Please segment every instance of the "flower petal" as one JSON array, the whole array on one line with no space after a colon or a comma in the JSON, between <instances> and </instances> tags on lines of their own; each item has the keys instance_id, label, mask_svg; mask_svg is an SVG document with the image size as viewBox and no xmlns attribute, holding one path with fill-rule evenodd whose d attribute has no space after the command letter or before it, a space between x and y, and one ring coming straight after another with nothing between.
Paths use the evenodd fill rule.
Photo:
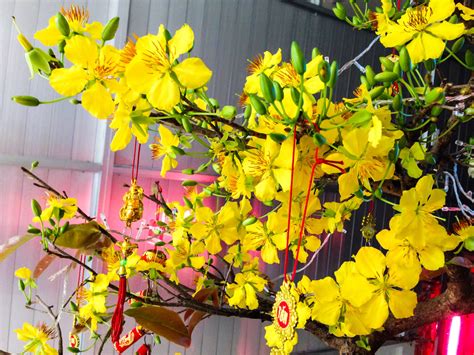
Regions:
<instances>
[{"instance_id":1,"label":"flower petal","mask_svg":"<svg viewBox=\"0 0 474 355\"><path fill-rule=\"evenodd\" d=\"M430 25L426 30L431 34L439 38L446 40L452 40L456 39L462 35L465 29L464 23L453 24L446 21Z\"/></svg>"},{"instance_id":2,"label":"flower petal","mask_svg":"<svg viewBox=\"0 0 474 355\"><path fill-rule=\"evenodd\" d=\"M171 77L167 72L162 78L157 80L152 86L148 92L147 97L151 104L155 107L162 110L169 111L180 101L180 93L178 85Z\"/></svg>"},{"instance_id":3,"label":"flower petal","mask_svg":"<svg viewBox=\"0 0 474 355\"><path fill-rule=\"evenodd\" d=\"M77 94L83 90L88 81L88 75L81 67L73 66L69 68L61 68L53 70L50 77L49 81L51 86L60 94L64 96L72 96Z\"/></svg>"},{"instance_id":4,"label":"flower petal","mask_svg":"<svg viewBox=\"0 0 474 355\"><path fill-rule=\"evenodd\" d=\"M414 64L421 62L428 59L434 59L440 57L445 47L443 40L425 32L422 32L414 38L407 46L408 51L411 59Z\"/></svg>"},{"instance_id":5,"label":"flower petal","mask_svg":"<svg viewBox=\"0 0 474 355\"><path fill-rule=\"evenodd\" d=\"M389 289L388 292L389 302L389 306L391 311L396 318L406 318L412 316L417 303L417 296L415 292L411 291L403 290L401 291L393 289Z\"/></svg>"},{"instance_id":6,"label":"flower petal","mask_svg":"<svg viewBox=\"0 0 474 355\"><path fill-rule=\"evenodd\" d=\"M173 72L177 75L179 81L183 86L187 88L194 89L201 87L207 83L212 76L212 72L204 63L200 58L196 58L192 57L194 58L189 58L180 63L173 68Z\"/></svg>"},{"instance_id":7,"label":"flower petal","mask_svg":"<svg viewBox=\"0 0 474 355\"><path fill-rule=\"evenodd\" d=\"M108 91L103 85L99 83L95 83L82 94L82 106L93 116L97 118L106 118L114 112L115 106L110 93Z\"/></svg>"},{"instance_id":8,"label":"flower petal","mask_svg":"<svg viewBox=\"0 0 474 355\"><path fill-rule=\"evenodd\" d=\"M429 19L429 22L432 23L446 19L448 17L454 12L455 8L455 4L453 0L430 0L429 3L429 8L432 10L432 14Z\"/></svg>"},{"instance_id":9,"label":"flower petal","mask_svg":"<svg viewBox=\"0 0 474 355\"><path fill-rule=\"evenodd\" d=\"M172 57L171 62L178 58L182 54L186 53L192 49L194 42L194 32L188 24L184 24L180 29L178 29L173 37L168 43L169 48L170 52L170 57Z\"/></svg>"},{"instance_id":10,"label":"flower petal","mask_svg":"<svg viewBox=\"0 0 474 355\"><path fill-rule=\"evenodd\" d=\"M90 68L94 66L96 61L98 57L98 49L97 45L94 41L87 37L81 36L75 36L67 41L65 48L65 55L68 60L75 64L84 68Z\"/></svg>"}]
</instances>

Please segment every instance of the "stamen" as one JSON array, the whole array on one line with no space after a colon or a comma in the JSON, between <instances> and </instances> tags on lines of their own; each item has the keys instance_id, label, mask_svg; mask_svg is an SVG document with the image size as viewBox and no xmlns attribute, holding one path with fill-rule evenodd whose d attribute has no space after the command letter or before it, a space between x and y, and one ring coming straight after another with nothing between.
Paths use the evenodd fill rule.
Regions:
<instances>
[{"instance_id":1,"label":"stamen","mask_svg":"<svg viewBox=\"0 0 474 355\"><path fill-rule=\"evenodd\" d=\"M63 6L60 11L62 13L69 23L71 23L75 22L83 26L88 22L89 18L89 12L85 7L81 7L76 5L71 5L69 9L65 9Z\"/></svg>"}]
</instances>

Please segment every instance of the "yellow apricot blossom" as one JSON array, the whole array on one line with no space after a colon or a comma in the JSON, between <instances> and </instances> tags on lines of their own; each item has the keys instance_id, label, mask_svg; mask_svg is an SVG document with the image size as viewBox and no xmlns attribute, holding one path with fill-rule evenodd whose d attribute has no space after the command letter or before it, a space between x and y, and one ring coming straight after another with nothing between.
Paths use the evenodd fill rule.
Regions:
<instances>
[{"instance_id":1,"label":"yellow apricot blossom","mask_svg":"<svg viewBox=\"0 0 474 355\"><path fill-rule=\"evenodd\" d=\"M21 341L28 342L24 345L24 349L23 353L30 353L46 355L55 355L59 352L47 343L53 337L55 331L43 324L42 323L39 327L35 327L29 323L24 322L22 328L13 330L17 333L17 338Z\"/></svg>"},{"instance_id":2,"label":"yellow apricot blossom","mask_svg":"<svg viewBox=\"0 0 474 355\"><path fill-rule=\"evenodd\" d=\"M162 165L161 170L161 176L164 177L169 170L177 167L178 163L176 159L176 154L173 150L173 147L177 147L179 144L179 137L171 132L171 131L163 125L160 125L158 129L159 134L161 138L156 138L156 143L150 144L150 148L152 152L152 158L157 159L163 157Z\"/></svg>"}]
</instances>

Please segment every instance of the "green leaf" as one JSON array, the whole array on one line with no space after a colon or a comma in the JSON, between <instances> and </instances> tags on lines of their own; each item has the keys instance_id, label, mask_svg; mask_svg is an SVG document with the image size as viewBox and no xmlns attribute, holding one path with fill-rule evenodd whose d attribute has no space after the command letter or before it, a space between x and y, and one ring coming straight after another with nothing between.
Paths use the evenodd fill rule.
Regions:
<instances>
[{"instance_id":1,"label":"green leaf","mask_svg":"<svg viewBox=\"0 0 474 355\"><path fill-rule=\"evenodd\" d=\"M58 236L54 242L54 244L60 247L63 247L75 249L84 249L90 247L98 241L102 235L99 228L99 224L94 221L82 224L69 225L68 230L64 233Z\"/></svg>"},{"instance_id":2,"label":"green leaf","mask_svg":"<svg viewBox=\"0 0 474 355\"><path fill-rule=\"evenodd\" d=\"M372 118L372 113L366 110L361 110L352 115L351 117L348 121L348 123L352 124L352 125L357 127L362 126L369 122Z\"/></svg>"},{"instance_id":3,"label":"green leaf","mask_svg":"<svg viewBox=\"0 0 474 355\"><path fill-rule=\"evenodd\" d=\"M142 326L146 329L153 332L158 335L164 337L172 342L187 348L191 343L191 338L187 328L183 321L177 313L171 310L157 306L145 306L133 309L129 309L124 312L127 316L132 317Z\"/></svg>"},{"instance_id":4,"label":"green leaf","mask_svg":"<svg viewBox=\"0 0 474 355\"><path fill-rule=\"evenodd\" d=\"M471 236L464 241L464 246L467 250L471 252L474 251L474 236Z\"/></svg>"}]
</instances>

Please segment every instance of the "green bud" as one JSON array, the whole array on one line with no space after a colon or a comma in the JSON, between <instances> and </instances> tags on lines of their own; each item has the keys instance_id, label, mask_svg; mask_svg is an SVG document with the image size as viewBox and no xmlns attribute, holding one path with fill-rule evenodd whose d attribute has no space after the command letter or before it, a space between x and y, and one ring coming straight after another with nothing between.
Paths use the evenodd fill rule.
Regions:
<instances>
[{"instance_id":1,"label":"green bud","mask_svg":"<svg viewBox=\"0 0 474 355\"><path fill-rule=\"evenodd\" d=\"M42 210L40 205L37 200L33 199L31 202L31 206L34 216L39 217L40 217Z\"/></svg>"},{"instance_id":2,"label":"green bud","mask_svg":"<svg viewBox=\"0 0 474 355\"><path fill-rule=\"evenodd\" d=\"M31 165L30 170L33 170L39 166L39 161L36 161L36 160L32 162Z\"/></svg>"},{"instance_id":3,"label":"green bud","mask_svg":"<svg viewBox=\"0 0 474 355\"><path fill-rule=\"evenodd\" d=\"M61 234L65 233L67 231L69 227L69 222L67 222L60 228L59 233Z\"/></svg>"},{"instance_id":4,"label":"green bud","mask_svg":"<svg viewBox=\"0 0 474 355\"><path fill-rule=\"evenodd\" d=\"M304 74L306 68L305 67L304 55L299 45L295 40L291 44L291 61L297 73L301 75Z\"/></svg>"},{"instance_id":5,"label":"green bud","mask_svg":"<svg viewBox=\"0 0 474 355\"><path fill-rule=\"evenodd\" d=\"M214 98L210 98L209 101L214 108L218 109L220 106L219 101Z\"/></svg>"},{"instance_id":6,"label":"green bud","mask_svg":"<svg viewBox=\"0 0 474 355\"><path fill-rule=\"evenodd\" d=\"M424 60L424 65L427 71L430 72L434 70L436 66L436 65L433 59L429 59L425 61Z\"/></svg>"},{"instance_id":7,"label":"green bud","mask_svg":"<svg viewBox=\"0 0 474 355\"><path fill-rule=\"evenodd\" d=\"M391 83L399 79L399 75L396 73L386 71L388 72L384 72L376 74L374 78L376 82Z\"/></svg>"},{"instance_id":8,"label":"green bud","mask_svg":"<svg viewBox=\"0 0 474 355\"><path fill-rule=\"evenodd\" d=\"M352 20L353 25L357 26L361 24L361 20L356 16L354 16L353 15Z\"/></svg>"},{"instance_id":9,"label":"green bud","mask_svg":"<svg viewBox=\"0 0 474 355\"><path fill-rule=\"evenodd\" d=\"M411 60L409 56L409 54L405 46L404 46L400 49L399 54L399 61L401 69L405 72L407 72L411 71Z\"/></svg>"},{"instance_id":10,"label":"green bud","mask_svg":"<svg viewBox=\"0 0 474 355\"><path fill-rule=\"evenodd\" d=\"M50 56L45 52L39 48L34 48L25 54L25 59L29 68L31 77L32 79L35 73L44 73L48 75L52 72L48 61L54 61L55 59Z\"/></svg>"},{"instance_id":11,"label":"green bud","mask_svg":"<svg viewBox=\"0 0 474 355\"><path fill-rule=\"evenodd\" d=\"M251 104L255 110L258 114L262 115L266 114L267 110L265 106L259 98L255 95L250 95L250 100Z\"/></svg>"},{"instance_id":12,"label":"green bud","mask_svg":"<svg viewBox=\"0 0 474 355\"><path fill-rule=\"evenodd\" d=\"M459 20L458 16L454 14L454 15L451 16L448 21L449 21L449 23L455 24L459 22Z\"/></svg>"},{"instance_id":13,"label":"green bud","mask_svg":"<svg viewBox=\"0 0 474 355\"><path fill-rule=\"evenodd\" d=\"M436 117L440 115L442 113L443 109L440 105L436 105L432 107L431 111L431 115Z\"/></svg>"},{"instance_id":14,"label":"green bud","mask_svg":"<svg viewBox=\"0 0 474 355\"><path fill-rule=\"evenodd\" d=\"M324 60L320 62L318 68L318 73L320 78L324 83L328 83L328 82L330 78L329 71L329 67L328 63Z\"/></svg>"},{"instance_id":15,"label":"green bud","mask_svg":"<svg viewBox=\"0 0 474 355\"><path fill-rule=\"evenodd\" d=\"M252 111L252 105L248 104L250 105L247 105L244 111L244 119L247 120L250 118Z\"/></svg>"},{"instance_id":16,"label":"green bud","mask_svg":"<svg viewBox=\"0 0 474 355\"><path fill-rule=\"evenodd\" d=\"M248 226L254 224L258 219L256 217L252 216L248 218L243 221L242 224L244 226Z\"/></svg>"},{"instance_id":17,"label":"green bud","mask_svg":"<svg viewBox=\"0 0 474 355\"><path fill-rule=\"evenodd\" d=\"M171 148L172 152L178 155L185 155L185 151L182 149L176 146L171 146Z\"/></svg>"},{"instance_id":18,"label":"green bud","mask_svg":"<svg viewBox=\"0 0 474 355\"><path fill-rule=\"evenodd\" d=\"M282 101L283 97L283 91L279 83L275 81L273 83L273 88L275 95L275 99L278 101Z\"/></svg>"},{"instance_id":19,"label":"green bud","mask_svg":"<svg viewBox=\"0 0 474 355\"><path fill-rule=\"evenodd\" d=\"M473 68L474 66L474 56L473 52L469 49L465 51L465 61L467 66L471 68Z\"/></svg>"},{"instance_id":20,"label":"green bud","mask_svg":"<svg viewBox=\"0 0 474 355\"><path fill-rule=\"evenodd\" d=\"M381 64L383 72L384 71L392 71L393 69L394 63L389 59L386 57L382 56L378 58Z\"/></svg>"},{"instance_id":21,"label":"green bud","mask_svg":"<svg viewBox=\"0 0 474 355\"><path fill-rule=\"evenodd\" d=\"M111 19L110 19L104 28L101 35L103 41L107 41L113 39L119 26L120 17L115 17Z\"/></svg>"},{"instance_id":22,"label":"green bud","mask_svg":"<svg viewBox=\"0 0 474 355\"><path fill-rule=\"evenodd\" d=\"M402 106L402 97L400 93L393 98L392 105L392 107L394 111L400 111L400 110Z\"/></svg>"},{"instance_id":23,"label":"green bud","mask_svg":"<svg viewBox=\"0 0 474 355\"><path fill-rule=\"evenodd\" d=\"M327 141L325 137L319 133L314 133L312 137L314 143L319 147L320 147L326 143Z\"/></svg>"},{"instance_id":24,"label":"green bud","mask_svg":"<svg viewBox=\"0 0 474 355\"><path fill-rule=\"evenodd\" d=\"M194 173L194 169L190 168L186 168L188 169L184 169L183 168L182 173L188 175L193 175Z\"/></svg>"},{"instance_id":25,"label":"green bud","mask_svg":"<svg viewBox=\"0 0 474 355\"><path fill-rule=\"evenodd\" d=\"M41 233L41 230L38 229L31 225L29 225L29 228L27 230L28 233L32 234L37 235Z\"/></svg>"},{"instance_id":26,"label":"green bud","mask_svg":"<svg viewBox=\"0 0 474 355\"><path fill-rule=\"evenodd\" d=\"M182 181L181 185L186 187L193 186L197 185L197 182L193 180L186 180Z\"/></svg>"},{"instance_id":27,"label":"green bud","mask_svg":"<svg viewBox=\"0 0 474 355\"><path fill-rule=\"evenodd\" d=\"M361 75L360 78L360 80L361 84L365 85L368 88L372 87L371 86L365 75Z\"/></svg>"},{"instance_id":28,"label":"green bud","mask_svg":"<svg viewBox=\"0 0 474 355\"><path fill-rule=\"evenodd\" d=\"M383 86L378 86L376 87L369 91L370 98L374 100L384 93L385 89Z\"/></svg>"},{"instance_id":29,"label":"green bud","mask_svg":"<svg viewBox=\"0 0 474 355\"><path fill-rule=\"evenodd\" d=\"M464 45L465 41L465 39L464 37L460 37L452 46L451 48L452 52L456 53L460 50L461 50Z\"/></svg>"},{"instance_id":30,"label":"green bud","mask_svg":"<svg viewBox=\"0 0 474 355\"><path fill-rule=\"evenodd\" d=\"M329 88L334 88L335 82L336 84L337 76L338 66L336 61L333 61L331 64L330 69L330 73L328 85Z\"/></svg>"},{"instance_id":31,"label":"green bud","mask_svg":"<svg viewBox=\"0 0 474 355\"><path fill-rule=\"evenodd\" d=\"M68 351L70 351L72 353L79 353L82 351L78 348L69 346L67 347Z\"/></svg>"},{"instance_id":32,"label":"green bud","mask_svg":"<svg viewBox=\"0 0 474 355\"><path fill-rule=\"evenodd\" d=\"M21 279L19 279L18 282L18 287L20 291L24 291L26 287L25 288L25 284L23 280Z\"/></svg>"},{"instance_id":33,"label":"green bud","mask_svg":"<svg viewBox=\"0 0 474 355\"><path fill-rule=\"evenodd\" d=\"M287 137L283 134L277 133L270 133L269 135L272 140L278 143L281 143L286 140Z\"/></svg>"},{"instance_id":34,"label":"green bud","mask_svg":"<svg viewBox=\"0 0 474 355\"><path fill-rule=\"evenodd\" d=\"M192 126L188 118L189 117L183 116L181 122L182 125L185 132L190 133L192 132Z\"/></svg>"},{"instance_id":35,"label":"green bud","mask_svg":"<svg viewBox=\"0 0 474 355\"><path fill-rule=\"evenodd\" d=\"M76 303L72 301L70 303L70 308L72 312L78 312L79 310L79 309Z\"/></svg>"},{"instance_id":36,"label":"green bud","mask_svg":"<svg viewBox=\"0 0 474 355\"><path fill-rule=\"evenodd\" d=\"M273 86L272 82L268 77L268 76L263 73L261 74L260 75L260 86L264 99L269 103L273 103L275 100L276 96L274 91L273 90Z\"/></svg>"},{"instance_id":37,"label":"green bud","mask_svg":"<svg viewBox=\"0 0 474 355\"><path fill-rule=\"evenodd\" d=\"M228 106L224 106L221 111L221 116L226 119L230 120L234 118L237 113L237 110L235 106L227 105Z\"/></svg>"},{"instance_id":38,"label":"green bud","mask_svg":"<svg viewBox=\"0 0 474 355\"><path fill-rule=\"evenodd\" d=\"M347 14L345 8L342 8L334 7L332 10L335 16L340 20L344 21L346 17Z\"/></svg>"},{"instance_id":39,"label":"green bud","mask_svg":"<svg viewBox=\"0 0 474 355\"><path fill-rule=\"evenodd\" d=\"M36 97L30 96L16 96L12 97L12 100L17 103L26 106L37 106L41 104L41 103Z\"/></svg>"},{"instance_id":40,"label":"green bud","mask_svg":"<svg viewBox=\"0 0 474 355\"><path fill-rule=\"evenodd\" d=\"M370 65L368 65L364 68L366 69L365 75L367 79L367 81L370 85L371 88L374 84L375 86L375 78L374 80L375 73Z\"/></svg>"},{"instance_id":41,"label":"green bud","mask_svg":"<svg viewBox=\"0 0 474 355\"><path fill-rule=\"evenodd\" d=\"M195 171L195 173L199 173L205 171L207 169L208 165L208 163L204 163L200 165Z\"/></svg>"},{"instance_id":42,"label":"green bud","mask_svg":"<svg viewBox=\"0 0 474 355\"><path fill-rule=\"evenodd\" d=\"M193 204L192 203L187 197L183 196L183 201L184 201L186 206L191 209L193 208Z\"/></svg>"},{"instance_id":43,"label":"green bud","mask_svg":"<svg viewBox=\"0 0 474 355\"><path fill-rule=\"evenodd\" d=\"M297 105L299 104L300 97L300 93L298 89L294 87L291 87L290 91L293 102Z\"/></svg>"},{"instance_id":44,"label":"green bud","mask_svg":"<svg viewBox=\"0 0 474 355\"><path fill-rule=\"evenodd\" d=\"M168 41L172 38L171 34L168 29L165 28L164 33L164 34L166 41Z\"/></svg>"},{"instance_id":45,"label":"green bud","mask_svg":"<svg viewBox=\"0 0 474 355\"><path fill-rule=\"evenodd\" d=\"M69 24L65 17L64 16L61 12L58 12L55 19L56 25L56 26L59 31L63 36L68 37L70 33L70 29Z\"/></svg>"},{"instance_id":46,"label":"green bud","mask_svg":"<svg viewBox=\"0 0 474 355\"><path fill-rule=\"evenodd\" d=\"M443 99L444 97L444 90L440 87L436 87L432 89L425 95L425 104L428 105L433 104L431 103L437 102Z\"/></svg>"},{"instance_id":47,"label":"green bud","mask_svg":"<svg viewBox=\"0 0 474 355\"><path fill-rule=\"evenodd\" d=\"M139 301L134 301L136 302L132 302L130 305L131 308L138 308L143 306L143 303ZM156 270L154 269L150 269L150 271L151 273L151 270L155 270L155 274L156 272ZM153 278L156 279L156 277Z\"/></svg>"},{"instance_id":48,"label":"green bud","mask_svg":"<svg viewBox=\"0 0 474 355\"><path fill-rule=\"evenodd\" d=\"M69 102L70 103L74 105L76 105L81 104L81 101L77 99L70 99Z\"/></svg>"},{"instance_id":49,"label":"green bud","mask_svg":"<svg viewBox=\"0 0 474 355\"><path fill-rule=\"evenodd\" d=\"M312 59L314 59L321 54L318 48L314 47L312 50Z\"/></svg>"},{"instance_id":50,"label":"green bud","mask_svg":"<svg viewBox=\"0 0 474 355\"><path fill-rule=\"evenodd\" d=\"M397 74L400 78L401 74L401 69L399 61L394 64L393 72Z\"/></svg>"},{"instance_id":51,"label":"green bud","mask_svg":"<svg viewBox=\"0 0 474 355\"><path fill-rule=\"evenodd\" d=\"M262 202L264 205L269 207L273 207L273 201L271 200L267 201L264 201Z\"/></svg>"}]
</instances>

